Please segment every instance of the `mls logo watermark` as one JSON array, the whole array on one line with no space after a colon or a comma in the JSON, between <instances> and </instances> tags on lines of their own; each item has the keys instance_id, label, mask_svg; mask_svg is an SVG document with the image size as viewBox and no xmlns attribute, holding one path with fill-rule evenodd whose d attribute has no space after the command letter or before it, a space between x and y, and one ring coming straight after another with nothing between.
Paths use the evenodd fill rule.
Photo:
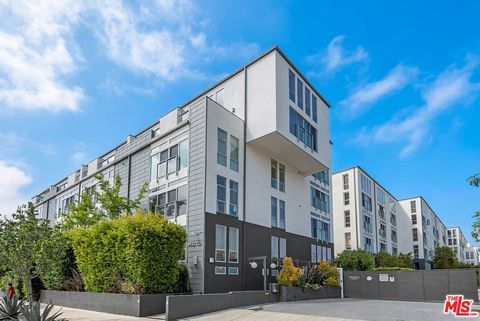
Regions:
<instances>
[{"instance_id":1,"label":"mls logo watermark","mask_svg":"<svg viewBox=\"0 0 480 321\"><path fill-rule=\"evenodd\" d=\"M465 299L463 295L447 295L444 305L444 309L443 313L446 314L452 313L456 317L478 317L478 312L471 312L473 300Z\"/></svg>"}]
</instances>

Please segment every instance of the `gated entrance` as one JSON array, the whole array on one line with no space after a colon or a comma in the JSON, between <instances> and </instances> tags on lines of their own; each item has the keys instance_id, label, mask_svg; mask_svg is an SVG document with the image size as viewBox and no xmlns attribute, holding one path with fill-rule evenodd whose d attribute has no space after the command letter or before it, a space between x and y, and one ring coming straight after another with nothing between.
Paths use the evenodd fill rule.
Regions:
<instances>
[{"instance_id":1,"label":"gated entrance","mask_svg":"<svg viewBox=\"0 0 480 321\"><path fill-rule=\"evenodd\" d=\"M404 271L344 271L343 286L344 284L344 296L352 298L361 298L403 300L420 301L444 301L447 294L463 294L466 299L471 299L478 303L479 299L479 269L452 269L450 270L426 270Z\"/></svg>"}]
</instances>

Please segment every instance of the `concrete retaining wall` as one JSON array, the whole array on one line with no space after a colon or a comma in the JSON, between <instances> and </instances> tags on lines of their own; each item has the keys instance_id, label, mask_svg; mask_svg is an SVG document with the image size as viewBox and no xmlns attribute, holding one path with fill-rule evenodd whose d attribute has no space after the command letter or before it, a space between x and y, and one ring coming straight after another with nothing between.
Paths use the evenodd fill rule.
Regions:
<instances>
[{"instance_id":1,"label":"concrete retaining wall","mask_svg":"<svg viewBox=\"0 0 480 321\"><path fill-rule=\"evenodd\" d=\"M397 300L422 301L444 301L447 294L463 294L465 298L478 302L478 269L438 270L395 271L344 271L344 289L345 297L356 298L388 299Z\"/></svg>"},{"instance_id":2,"label":"concrete retaining wall","mask_svg":"<svg viewBox=\"0 0 480 321\"><path fill-rule=\"evenodd\" d=\"M277 295L272 295L263 291L241 291L237 292L233 292L217 294L180 295L174 296L167 296L166 305L166 320L170 321L202 314L228 309L237 307L277 302Z\"/></svg>"},{"instance_id":3,"label":"concrete retaining wall","mask_svg":"<svg viewBox=\"0 0 480 321\"><path fill-rule=\"evenodd\" d=\"M166 301L166 294L144 294L140 295L132 294L89 293L87 292L74 292L64 291L42 290L41 293L40 302L45 303L52 303L55 305L86 310L139 317L165 313Z\"/></svg>"},{"instance_id":4,"label":"concrete retaining wall","mask_svg":"<svg viewBox=\"0 0 480 321\"><path fill-rule=\"evenodd\" d=\"M283 285L280 289L280 302L288 302L304 300L322 299L333 298L341 298L341 287L324 287L314 290L309 288L291 287L283 287Z\"/></svg>"}]
</instances>

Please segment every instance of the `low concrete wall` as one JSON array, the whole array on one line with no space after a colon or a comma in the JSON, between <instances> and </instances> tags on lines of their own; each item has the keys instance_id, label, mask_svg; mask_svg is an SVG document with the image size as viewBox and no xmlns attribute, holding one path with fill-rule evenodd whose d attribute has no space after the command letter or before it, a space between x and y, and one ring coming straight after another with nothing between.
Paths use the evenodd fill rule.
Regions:
<instances>
[{"instance_id":1,"label":"low concrete wall","mask_svg":"<svg viewBox=\"0 0 480 321\"><path fill-rule=\"evenodd\" d=\"M237 307L254 305L277 302L277 295L266 293L263 291L240 291L234 292L216 294L181 295L171 296L167 296L166 303L166 320L170 321L198 315Z\"/></svg>"},{"instance_id":2,"label":"low concrete wall","mask_svg":"<svg viewBox=\"0 0 480 321\"><path fill-rule=\"evenodd\" d=\"M341 287L322 287L316 290L310 288L290 287L283 287L283 285L280 289L280 302L288 302L304 300L322 299L333 298L341 298Z\"/></svg>"},{"instance_id":3,"label":"low concrete wall","mask_svg":"<svg viewBox=\"0 0 480 321\"><path fill-rule=\"evenodd\" d=\"M101 312L139 317L165 313L166 301L166 294L144 294L140 295L132 294L89 293L87 292L75 292L63 291L41 290L40 302L45 303L51 303L55 305Z\"/></svg>"}]
</instances>

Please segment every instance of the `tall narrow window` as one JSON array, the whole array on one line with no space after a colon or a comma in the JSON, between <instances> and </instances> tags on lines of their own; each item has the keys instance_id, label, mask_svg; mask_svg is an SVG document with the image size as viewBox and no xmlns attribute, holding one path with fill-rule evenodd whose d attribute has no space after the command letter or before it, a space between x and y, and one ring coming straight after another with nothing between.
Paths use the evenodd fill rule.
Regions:
<instances>
[{"instance_id":1,"label":"tall narrow window","mask_svg":"<svg viewBox=\"0 0 480 321\"><path fill-rule=\"evenodd\" d=\"M278 183L277 173L278 169L278 165L277 161L276 161L272 159L271 162L271 187L277 189Z\"/></svg>"},{"instance_id":2,"label":"tall narrow window","mask_svg":"<svg viewBox=\"0 0 480 321\"><path fill-rule=\"evenodd\" d=\"M344 200L344 205L349 205L350 203L349 196L349 192L345 192L344 194L343 192Z\"/></svg>"},{"instance_id":3,"label":"tall narrow window","mask_svg":"<svg viewBox=\"0 0 480 321\"><path fill-rule=\"evenodd\" d=\"M306 86L305 89L305 112L309 117L311 114L311 108L310 91Z\"/></svg>"},{"instance_id":4,"label":"tall narrow window","mask_svg":"<svg viewBox=\"0 0 480 321\"><path fill-rule=\"evenodd\" d=\"M303 93L303 84L301 80L299 79L297 79L297 103L299 108L300 106L300 109L303 109L303 100L304 102Z\"/></svg>"},{"instance_id":5,"label":"tall narrow window","mask_svg":"<svg viewBox=\"0 0 480 321\"><path fill-rule=\"evenodd\" d=\"M285 201L281 200L279 200L279 228L285 229Z\"/></svg>"},{"instance_id":6,"label":"tall narrow window","mask_svg":"<svg viewBox=\"0 0 480 321\"><path fill-rule=\"evenodd\" d=\"M317 263L320 261L317 258L316 246L315 244L311 244L311 263Z\"/></svg>"},{"instance_id":7,"label":"tall narrow window","mask_svg":"<svg viewBox=\"0 0 480 321\"><path fill-rule=\"evenodd\" d=\"M344 211L345 225L345 227L350 227L351 225L350 212L351 211L348 210Z\"/></svg>"},{"instance_id":8,"label":"tall narrow window","mask_svg":"<svg viewBox=\"0 0 480 321\"><path fill-rule=\"evenodd\" d=\"M295 75L290 69L289 71L289 97L291 101L295 102Z\"/></svg>"},{"instance_id":9,"label":"tall narrow window","mask_svg":"<svg viewBox=\"0 0 480 321\"><path fill-rule=\"evenodd\" d=\"M279 257L279 250L278 237L274 236L272 236L271 239L271 258L274 259L278 259Z\"/></svg>"},{"instance_id":10,"label":"tall narrow window","mask_svg":"<svg viewBox=\"0 0 480 321\"><path fill-rule=\"evenodd\" d=\"M418 215L415 214L411 215L412 223L412 225L418 224L417 223L417 216Z\"/></svg>"},{"instance_id":11,"label":"tall narrow window","mask_svg":"<svg viewBox=\"0 0 480 321\"><path fill-rule=\"evenodd\" d=\"M349 181L348 174L344 174L343 177L343 189L346 190L349 188Z\"/></svg>"},{"instance_id":12,"label":"tall narrow window","mask_svg":"<svg viewBox=\"0 0 480 321\"><path fill-rule=\"evenodd\" d=\"M174 217L176 213L177 190L175 188L174 190L168 191L167 194L168 203L166 205L166 216L169 217Z\"/></svg>"},{"instance_id":13,"label":"tall narrow window","mask_svg":"<svg viewBox=\"0 0 480 321\"><path fill-rule=\"evenodd\" d=\"M239 250L239 232L238 228L229 227L229 262L232 263L237 263L239 262L239 258L238 254Z\"/></svg>"},{"instance_id":14,"label":"tall narrow window","mask_svg":"<svg viewBox=\"0 0 480 321\"><path fill-rule=\"evenodd\" d=\"M238 217L238 183L234 181L230 180L229 185L230 183L230 202L229 209L230 215L237 217Z\"/></svg>"},{"instance_id":15,"label":"tall narrow window","mask_svg":"<svg viewBox=\"0 0 480 321\"><path fill-rule=\"evenodd\" d=\"M217 175L217 212L224 213L226 213L226 178L221 176Z\"/></svg>"},{"instance_id":16,"label":"tall narrow window","mask_svg":"<svg viewBox=\"0 0 480 321\"><path fill-rule=\"evenodd\" d=\"M221 165L226 167L227 165L227 133L223 130L219 128L218 127L217 136L217 163Z\"/></svg>"},{"instance_id":17,"label":"tall narrow window","mask_svg":"<svg viewBox=\"0 0 480 321\"><path fill-rule=\"evenodd\" d=\"M283 192L285 192L285 166L283 164L279 164L279 190Z\"/></svg>"},{"instance_id":18,"label":"tall narrow window","mask_svg":"<svg viewBox=\"0 0 480 321\"><path fill-rule=\"evenodd\" d=\"M157 153L151 156L151 181L156 181L158 176L157 172L157 168L160 160L160 153Z\"/></svg>"},{"instance_id":19,"label":"tall narrow window","mask_svg":"<svg viewBox=\"0 0 480 321\"><path fill-rule=\"evenodd\" d=\"M413 241L418 241L418 232L417 228L414 228L412 229Z\"/></svg>"},{"instance_id":20,"label":"tall narrow window","mask_svg":"<svg viewBox=\"0 0 480 321\"><path fill-rule=\"evenodd\" d=\"M177 163L178 149L178 145L175 145L171 147L170 146L170 150L168 164L168 174L171 174L176 172L177 170Z\"/></svg>"},{"instance_id":21,"label":"tall narrow window","mask_svg":"<svg viewBox=\"0 0 480 321\"><path fill-rule=\"evenodd\" d=\"M312 117L313 121L317 123L318 122L317 109L317 98L312 93Z\"/></svg>"},{"instance_id":22,"label":"tall narrow window","mask_svg":"<svg viewBox=\"0 0 480 321\"><path fill-rule=\"evenodd\" d=\"M286 239L284 238L279 238L279 258L283 258L286 257Z\"/></svg>"},{"instance_id":23,"label":"tall narrow window","mask_svg":"<svg viewBox=\"0 0 480 321\"><path fill-rule=\"evenodd\" d=\"M271 223L272 227L278 227L278 211L277 198L273 197L271 197Z\"/></svg>"},{"instance_id":24,"label":"tall narrow window","mask_svg":"<svg viewBox=\"0 0 480 321\"><path fill-rule=\"evenodd\" d=\"M215 261L218 262L226 262L226 252L227 234L227 230L225 226L221 225L216 225L216 229L215 250Z\"/></svg>"},{"instance_id":25,"label":"tall narrow window","mask_svg":"<svg viewBox=\"0 0 480 321\"><path fill-rule=\"evenodd\" d=\"M418 245L413 245L413 252L414 258L419 258L419 250Z\"/></svg>"},{"instance_id":26,"label":"tall narrow window","mask_svg":"<svg viewBox=\"0 0 480 321\"><path fill-rule=\"evenodd\" d=\"M230 169L231 169L238 172L239 166L239 139L232 135L230 137Z\"/></svg>"},{"instance_id":27,"label":"tall narrow window","mask_svg":"<svg viewBox=\"0 0 480 321\"><path fill-rule=\"evenodd\" d=\"M167 168L168 154L168 150L165 150L160 153L160 162L158 165L158 178L162 178L166 176Z\"/></svg>"},{"instance_id":28,"label":"tall narrow window","mask_svg":"<svg viewBox=\"0 0 480 321\"><path fill-rule=\"evenodd\" d=\"M411 213L416 213L416 201L412 201L410 202L411 208Z\"/></svg>"},{"instance_id":29,"label":"tall narrow window","mask_svg":"<svg viewBox=\"0 0 480 321\"><path fill-rule=\"evenodd\" d=\"M351 232L347 232L346 234L345 232L345 246L346 250L350 250L352 249L351 242Z\"/></svg>"},{"instance_id":30,"label":"tall narrow window","mask_svg":"<svg viewBox=\"0 0 480 321\"><path fill-rule=\"evenodd\" d=\"M187 210L187 185L183 185L183 186L178 187L177 192L177 199L178 215L181 215L186 214Z\"/></svg>"},{"instance_id":31,"label":"tall narrow window","mask_svg":"<svg viewBox=\"0 0 480 321\"><path fill-rule=\"evenodd\" d=\"M178 164L179 170L180 170L187 167L188 165L188 140L185 140L181 142L180 141L179 146Z\"/></svg>"}]
</instances>

